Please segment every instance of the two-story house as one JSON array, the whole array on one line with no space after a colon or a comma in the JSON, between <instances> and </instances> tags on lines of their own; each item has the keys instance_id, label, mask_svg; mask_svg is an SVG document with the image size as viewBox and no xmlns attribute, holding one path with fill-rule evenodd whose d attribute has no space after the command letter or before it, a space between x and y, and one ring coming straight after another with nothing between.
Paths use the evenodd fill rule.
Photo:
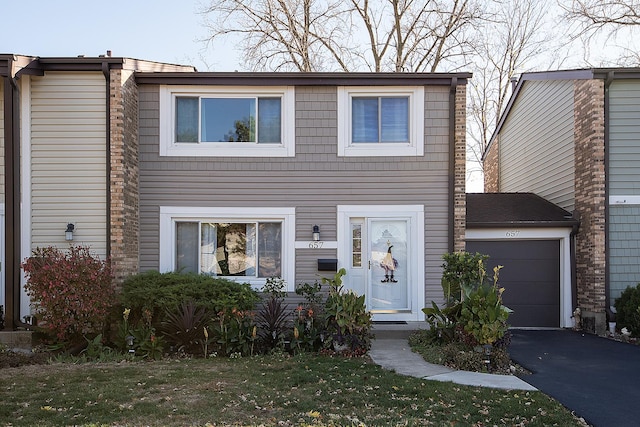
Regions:
<instances>
[{"instance_id":1,"label":"two-story house","mask_svg":"<svg viewBox=\"0 0 640 427\"><path fill-rule=\"evenodd\" d=\"M315 281L319 275L333 275L338 268L346 268L345 287L364 295L376 321L421 321L424 302L442 299L440 283L442 253L464 249L466 93L467 73L426 74L348 73L199 73L194 68L119 58L31 58L3 55L3 119L0 123L5 144L23 152L22 159L5 149L5 159L13 158L14 169L5 167L5 242L7 266L2 301L16 320L29 312L28 298L23 294L19 264L35 246L64 245L67 224L73 225L73 243L90 245L100 256L111 256L118 280L139 270L190 271L234 278L260 287L268 277L281 276L292 293L298 283Z\"/></svg>"},{"instance_id":2,"label":"two-story house","mask_svg":"<svg viewBox=\"0 0 640 427\"><path fill-rule=\"evenodd\" d=\"M640 143L640 70L623 68L605 69L600 68L523 74L518 82L485 154L485 192L532 192L571 212L581 222L575 238L575 306L581 308L585 326L595 332L604 333L607 311L624 289L640 282Z\"/></svg>"}]
</instances>

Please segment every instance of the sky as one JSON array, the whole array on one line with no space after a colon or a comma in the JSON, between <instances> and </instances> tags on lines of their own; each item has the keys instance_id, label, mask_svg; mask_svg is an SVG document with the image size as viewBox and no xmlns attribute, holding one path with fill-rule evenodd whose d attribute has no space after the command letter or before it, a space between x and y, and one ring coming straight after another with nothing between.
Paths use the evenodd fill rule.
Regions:
<instances>
[{"instance_id":1,"label":"sky","mask_svg":"<svg viewBox=\"0 0 640 427\"><path fill-rule=\"evenodd\" d=\"M19 54L46 57L83 55L88 56L104 55L110 49L113 57L125 57L195 66L199 71L233 71L238 68L238 60L230 41L226 47L217 43L215 55L211 50L204 55L202 51L206 46L201 40L206 37L207 32L201 15L197 13L202 4L202 0L111 0L104 2L81 0L0 0L0 14L4 18L0 28L0 54Z\"/></svg>"}]
</instances>

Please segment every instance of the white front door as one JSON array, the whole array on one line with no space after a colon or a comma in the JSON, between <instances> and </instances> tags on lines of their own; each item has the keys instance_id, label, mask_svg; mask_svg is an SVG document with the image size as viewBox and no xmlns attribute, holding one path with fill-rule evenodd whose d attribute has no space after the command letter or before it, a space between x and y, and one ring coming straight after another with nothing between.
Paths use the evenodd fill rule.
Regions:
<instances>
[{"instance_id":1,"label":"white front door","mask_svg":"<svg viewBox=\"0 0 640 427\"><path fill-rule=\"evenodd\" d=\"M424 223L421 206L415 212L386 209L372 209L369 216L359 216L360 211L340 212L346 207L339 207L342 227L339 227L339 250L338 255L341 266L345 267L347 274L344 279L345 287L361 295L364 294L367 307L373 314L374 321L414 321L423 319L421 310L424 306Z\"/></svg>"},{"instance_id":2,"label":"white front door","mask_svg":"<svg viewBox=\"0 0 640 427\"><path fill-rule=\"evenodd\" d=\"M376 218L367 220L367 267L368 271L366 291L369 310L377 314L387 314L406 313L411 311L411 303L409 299L410 273L412 269L410 252L409 232L410 224L408 219L392 218L384 219Z\"/></svg>"}]
</instances>

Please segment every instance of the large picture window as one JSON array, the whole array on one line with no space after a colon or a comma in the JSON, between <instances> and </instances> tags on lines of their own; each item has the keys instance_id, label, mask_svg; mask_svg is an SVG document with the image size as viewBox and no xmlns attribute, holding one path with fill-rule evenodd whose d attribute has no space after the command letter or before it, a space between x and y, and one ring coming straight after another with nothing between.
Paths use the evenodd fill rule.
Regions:
<instances>
[{"instance_id":1,"label":"large picture window","mask_svg":"<svg viewBox=\"0 0 640 427\"><path fill-rule=\"evenodd\" d=\"M281 144L281 130L282 122L281 107L282 99L277 97L243 98L176 97L176 127L175 142L182 143L236 142Z\"/></svg>"},{"instance_id":2,"label":"large picture window","mask_svg":"<svg viewBox=\"0 0 640 427\"><path fill-rule=\"evenodd\" d=\"M261 286L268 277L282 277L286 282L293 281L294 267L293 252L294 242L295 210L291 208L197 208L161 207L160 214L160 271L179 271L231 278Z\"/></svg>"},{"instance_id":3,"label":"large picture window","mask_svg":"<svg viewBox=\"0 0 640 427\"><path fill-rule=\"evenodd\" d=\"M424 154L424 87L339 87L338 92L338 156L420 156Z\"/></svg>"},{"instance_id":4,"label":"large picture window","mask_svg":"<svg viewBox=\"0 0 640 427\"><path fill-rule=\"evenodd\" d=\"M282 222L238 222L176 221L176 269L181 271L218 276L252 277L257 278L280 277L282 273Z\"/></svg>"},{"instance_id":5,"label":"large picture window","mask_svg":"<svg viewBox=\"0 0 640 427\"><path fill-rule=\"evenodd\" d=\"M294 140L294 111L293 88L287 87L251 88L225 88L180 87L162 86L160 108L161 113L160 156L245 156L290 157L295 155Z\"/></svg>"}]
</instances>

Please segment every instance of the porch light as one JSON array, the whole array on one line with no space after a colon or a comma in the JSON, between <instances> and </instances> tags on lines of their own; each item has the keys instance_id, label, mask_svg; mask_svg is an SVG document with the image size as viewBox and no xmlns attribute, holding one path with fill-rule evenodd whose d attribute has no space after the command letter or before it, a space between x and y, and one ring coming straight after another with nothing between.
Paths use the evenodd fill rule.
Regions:
<instances>
[{"instance_id":1,"label":"porch light","mask_svg":"<svg viewBox=\"0 0 640 427\"><path fill-rule=\"evenodd\" d=\"M318 225L314 225L312 235L313 241L320 241L320 234L319 227Z\"/></svg>"},{"instance_id":2,"label":"porch light","mask_svg":"<svg viewBox=\"0 0 640 427\"><path fill-rule=\"evenodd\" d=\"M65 233L65 240L68 241L72 241L73 239L73 233L75 228L74 224L70 223L68 223L67 226Z\"/></svg>"}]
</instances>

